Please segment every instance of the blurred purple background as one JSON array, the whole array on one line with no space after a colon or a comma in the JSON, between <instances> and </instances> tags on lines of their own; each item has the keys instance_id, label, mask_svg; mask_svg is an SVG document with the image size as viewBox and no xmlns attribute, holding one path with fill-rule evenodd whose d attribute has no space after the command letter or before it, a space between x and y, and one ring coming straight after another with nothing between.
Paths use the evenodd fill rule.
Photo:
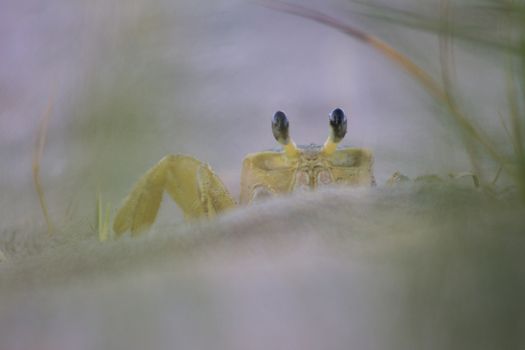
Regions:
<instances>
[{"instance_id":1,"label":"blurred purple background","mask_svg":"<svg viewBox=\"0 0 525 350\"><path fill-rule=\"evenodd\" d=\"M257 3L241 1L176 2L170 1L137 1L73 2L53 0L49 1L4 1L0 13L0 158L2 162L0 184L5 192L16 191L18 200L2 195L2 206L17 219L23 211L39 216L31 178L31 158L39 123L51 98L53 106L41 173L51 207L63 212L74 203L82 213L82 204L99 188L115 203L124 195L138 176L164 155L170 153L190 154L210 164L237 196L241 161L246 153L276 147L269 126L271 116L278 109L284 110L290 118L292 136L301 144L322 143L328 133L327 115L334 107L342 107L351 118L345 144L370 148L375 152L377 181L382 184L396 169L412 177L428 173L445 174L470 170L470 164L460 140L439 106L407 75L371 48L331 29L310 21L264 8ZM460 86L465 100L480 124L498 137L504 133L495 114L505 108L504 95L496 94L504 79L497 63L474 52L456 49ZM432 73L436 72L438 41L433 35L375 23L351 14L352 6L343 1L307 3L312 7L323 11L388 41ZM438 6L428 1L427 12ZM489 165L489 172L494 174L497 168ZM77 198L71 199L71 191L79 193Z\"/></svg>"}]
</instances>

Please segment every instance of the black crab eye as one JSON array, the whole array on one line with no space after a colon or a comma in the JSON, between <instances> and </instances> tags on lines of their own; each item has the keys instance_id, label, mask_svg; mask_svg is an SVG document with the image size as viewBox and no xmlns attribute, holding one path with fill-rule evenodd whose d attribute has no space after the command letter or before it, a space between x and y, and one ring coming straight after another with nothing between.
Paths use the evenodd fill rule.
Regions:
<instances>
[{"instance_id":1,"label":"black crab eye","mask_svg":"<svg viewBox=\"0 0 525 350\"><path fill-rule=\"evenodd\" d=\"M289 123L285 113L281 111L277 111L274 115L272 121L272 133L276 140L280 143L286 143L289 138Z\"/></svg>"},{"instance_id":2,"label":"black crab eye","mask_svg":"<svg viewBox=\"0 0 525 350\"><path fill-rule=\"evenodd\" d=\"M330 113L329 118L329 122L332 129L333 133L334 142L338 142L343 139L346 134L347 130L347 119L342 109L336 108Z\"/></svg>"}]
</instances>

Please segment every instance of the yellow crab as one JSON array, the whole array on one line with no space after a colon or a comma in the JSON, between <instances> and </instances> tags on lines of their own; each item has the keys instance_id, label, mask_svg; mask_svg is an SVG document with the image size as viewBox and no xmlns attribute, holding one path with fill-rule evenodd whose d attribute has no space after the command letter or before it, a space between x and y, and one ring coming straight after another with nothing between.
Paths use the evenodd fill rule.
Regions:
<instances>
[{"instance_id":1,"label":"yellow crab","mask_svg":"<svg viewBox=\"0 0 525 350\"><path fill-rule=\"evenodd\" d=\"M266 151L250 154L244 158L241 176L240 204L248 204L261 197L292 192L297 189L313 190L320 186L335 184L341 184L355 186L371 186L375 184L372 167L374 158L369 150L358 148L336 148L347 132L347 119L343 111L338 108L329 114L330 134L324 145L297 146L289 136L289 123L285 114L281 111L276 112L272 120L272 131L275 138L283 147L281 151ZM165 190L182 210L186 219L210 218L237 205L235 201L219 178L208 165L192 157L183 155L168 155L151 168L137 183L120 208L115 218L113 228L116 234L120 235L128 230L134 235L148 229L154 222Z\"/></svg>"}]
</instances>

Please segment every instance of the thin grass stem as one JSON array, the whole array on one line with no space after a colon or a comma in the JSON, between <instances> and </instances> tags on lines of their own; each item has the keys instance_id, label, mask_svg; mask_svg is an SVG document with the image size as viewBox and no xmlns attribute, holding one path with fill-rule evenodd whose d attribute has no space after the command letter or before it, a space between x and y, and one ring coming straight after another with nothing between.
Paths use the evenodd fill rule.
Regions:
<instances>
[{"instance_id":1,"label":"thin grass stem","mask_svg":"<svg viewBox=\"0 0 525 350\"><path fill-rule=\"evenodd\" d=\"M54 98L56 89L54 89L42 118L38 131L35 147L33 152L32 165L33 180L38 197L40 206L47 226L48 234L50 235L54 232L54 227L50 218L48 211L43 188L41 183L40 168L41 163L48 133L48 127L54 103Z\"/></svg>"}]
</instances>

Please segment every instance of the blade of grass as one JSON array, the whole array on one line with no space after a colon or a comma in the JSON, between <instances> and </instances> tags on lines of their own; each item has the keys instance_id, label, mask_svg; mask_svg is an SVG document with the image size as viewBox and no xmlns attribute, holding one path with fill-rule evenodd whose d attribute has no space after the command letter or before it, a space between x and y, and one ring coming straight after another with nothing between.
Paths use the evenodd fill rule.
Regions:
<instances>
[{"instance_id":1,"label":"blade of grass","mask_svg":"<svg viewBox=\"0 0 525 350\"><path fill-rule=\"evenodd\" d=\"M111 214L111 205L109 202L105 207L103 200L100 190L97 190L96 206L97 208L97 228L99 241L102 242L107 241L109 238L110 214Z\"/></svg>"},{"instance_id":2,"label":"blade of grass","mask_svg":"<svg viewBox=\"0 0 525 350\"><path fill-rule=\"evenodd\" d=\"M96 197L96 209L97 217L96 215L97 223L96 225L99 238L100 242L105 240L104 238L101 230L103 223L102 206L103 208L101 195L99 190L97 190Z\"/></svg>"},{"instance_id":3,"label":"blade of grass","mask_svg":"<svg viewBox=\"0 0 525 350\"><path fill-rule=\"evenodd\" d=\"M498 180L501 173L503 169L501 166L500 166L494 178L491 183L493 185L495 185Z\"/></svg>"},{"instance_id":4,"label":"blade of grass","mask_svg":"<svg viewBox=\"0 0 525 350\"><path fill-rule=\"evenodd\" d=\"M41 209L47 226L48 234L51 235L54 230L52 222L49 215L40 176L40 166L47 137L49 121L53 107L56 88L54 89L42 118L38 131L35 147L33 153L32 164L33 180L38 197Z\"/></svg>"},{"instance_id":5,"label":"blade of grass","mask_svg":"<svg viewBox=\"0 0 525 350\"><path fill-rule=\"evenodd\" d=\"M110 231L111 213L111 204L112 203L108 202L106 208L105 216L104 221L104 225L103 236L106 237L106 240L110 238Z\"/></svg>"},{"instance_id":6,"label":"blade of grass","mask_svg":"<svg viewBox=\"0 0 525 350\"><path fill-rule=\"evenodd\" d=\"M522 121L525 117L525 112L518 102L518 96L517 87L521 82L513 72L513 63L516 59L509 54L507 58L506 81L506 86L508 103L510 111L510 120L512 128L512 132L509 138L513 146L518 168L518 181L523 197L525 197L525 146L522 133L523 128ZM524 74L525 64L525 48L523 38L525 28L517 28L518 33L515 33L516 28L511 28L508 34L509 41L517 34L521 36L520 40L522 41L523 50L520 56L518 56L521 61L521 67L522 74ZM514 1L509 0L504 3L509 7L514 7ZM521 75L522 91L525 87L525 76ZM522 97L525 99L525 95Z\"/></svg>"},{"instance_id":7,"label":"blade of grass","mask_svg":"<svg viewBox=\"0 0 525 350\"><path fill-rule=\"evenodd\" d=\"M354 3L368 10L360 10L358 13L367 17L373 19L417 29L432 33L441 32L444 26L442 22L430 17L394 8L383 4L379 5L361 1L351 1ZM498 37L489 36L492 32L489 30L474 30L468 26L456 25L448 29L459 39L470 42L500 51L505 51L515 54L519 52L519 48L515 45L504 42ZM510 13L516 18L516 22L520 20L516 15L514 11L508 8L503 9L500 7L492 9L500 14ZM484 9L480 4L475 7L467 8L464 10L469 13L474 9Z\"/></svg>"},{"instance_id":8,"label":"blade of grass","mask_svg":"<svg viewBox=\"0 0 525 350\"><path fill-rule=\"evenodd\" d=\"M443 85L443 89L445 93L446 103L449 109L452 109L455 105L459 109L459 105L455 97L456 76L453 47L453 32L450 25L450 8L448 0L441 0L440 4L441 9L440 13L441 21L444 25L443 30L439 32L439 57L441 72L441 80ZM478 178L483 179L483 176L474 145L471 141L462 134L463 142L466 150L469 156L470 161L475 174L477 174Z\"/></svg>"},{"instance_id":9,"label":"blade of grass","mask_svg":"<svg viewBox=\"0 0 525 350\"><path fill-rule=\"evenodd\" d=\"M482 135L463 113L459 109L457 105L448 103L446 94L443 88L428 74L404 55L379 39L323 13L303 6L278 1L268 0L263 0L262 5L272 9L314 21L332 28L344 33L373 47L390 60L396 63L414 78L438 101L447 105L451 116L455 119L458 124L465 133L482 145L492 159L499 163L510 173L514 175L512 171L508 168L508 162L496 149L486 137Z\"/></svg>"},{"instance_id":10,"label":"blade of grass","mask_svg":"<svg viewBox=\"0 0 525 350\"><path fill-rule=\"evenodd\" d=\"M507 71L506 69L508 103L510 108L510 114L513 134L512 134L515 147L515 152L522 162L525 158L525 153L523 147L522 127L519 114L519 108L516 87L518 83L516 76L511 72L513 71L512 66L513 57L509 55L508 58ZM506 2L511 8L514 1L510 0ZM512 36L515 33L511 32L509 34L509 40L511 40ZM525 60L525 57L521 57L522 60Z\"/></svg>"},{"instance_id":11,"label":"blade of grass","mask_svg":"<svg viewBox=\"0 0 525 350\"><path fill-rule=\"evenodd\" d=\"M516 83L517 85L516 79L512 71L512 60L509 56L509 60L506 71L506 86L508 103L510 111L510 117L512 128L512 133L506 129L514 147L514 151L519 158L523 159L524 155L523 144L523 139L521 131L521 123L519 114L518 97L517 98Z\"/></svg>"},{"instance_id":12,"label":"blade of grass","mask_svg":"<svg viewBox=\"0 0 525 350\"><path fill-rule=\"evenodd\" d=\"M511 140L512 146L515 152L518 148L519 146L516 144L512 134L509 130L504 118L501 112L497 114L498 115L502 126L508 139Z\"/></svg>"}]
</instances>

